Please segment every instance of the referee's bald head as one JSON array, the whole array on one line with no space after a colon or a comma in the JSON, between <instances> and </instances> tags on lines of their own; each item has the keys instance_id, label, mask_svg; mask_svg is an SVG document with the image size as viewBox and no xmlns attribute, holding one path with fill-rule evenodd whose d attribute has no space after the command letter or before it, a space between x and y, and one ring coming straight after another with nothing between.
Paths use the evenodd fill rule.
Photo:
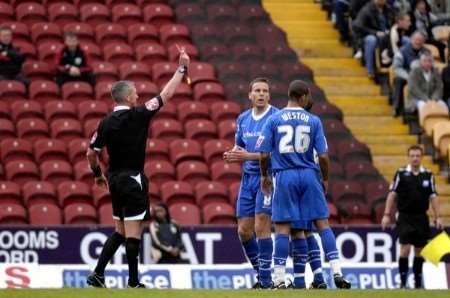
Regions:
<instances>
[{"instance_id":1,"label":"referee's bald head","mask_svg":"<svg viewBox=\"0 0 450 298\"><path fill-rule=\"evenodd\" d=\"M111 95L114 102L119 103L123 103L127 101L127 98L135 87L134 83L131 81L118 81L112 86L111 91Z\"/></svg>"}]
</instances>

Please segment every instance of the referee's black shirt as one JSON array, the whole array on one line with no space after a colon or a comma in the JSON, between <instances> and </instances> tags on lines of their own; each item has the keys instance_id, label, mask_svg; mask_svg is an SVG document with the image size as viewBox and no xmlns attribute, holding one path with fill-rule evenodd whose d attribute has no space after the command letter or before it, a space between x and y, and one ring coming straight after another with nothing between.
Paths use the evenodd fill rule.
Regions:
<instances>
[{"instance_id":1,"label":"referee's black shirt","mask_svg":"<svg viewBox=\"0 0 450 298\"><path fill-rule=\"evenodd\" d=\"M413 173L410 164L407 167L398 169L395 175L393 183L390 190L397 194L397 208L399 213L412 214L421 214L426 213L429 207L429 201L432 195L437 195L435 185L433 174L428 170L422 167L417 175Z\"/></svg>"},{"instance_id":2,"label":"referee's black shirt","mask_svg":"<svg viewBox=\"0 0 450 298\"><path fill-rule=\"evenodd\" d=\"M99 124L97 131L91 139L90 148L99 152L105 145L109 155L109 173L113 173L119 171L136 171L143 172L144 165L149 123L154 114L163 106L162 98L158 96L145 103L147 105L138 107L116 106L113 112L107 115Z\"/></svg>"}]
</instances>

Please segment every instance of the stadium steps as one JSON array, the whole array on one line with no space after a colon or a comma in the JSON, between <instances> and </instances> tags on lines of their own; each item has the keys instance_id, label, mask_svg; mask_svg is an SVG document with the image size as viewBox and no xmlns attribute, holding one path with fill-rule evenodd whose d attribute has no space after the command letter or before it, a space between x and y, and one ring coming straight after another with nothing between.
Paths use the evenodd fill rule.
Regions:
<instances>
[{"instance_id":1,"label":"stadium steps","mask_svg":"<svg viewBox=\"0 0 450 298\"><path fill-rule=\"evenodd\" d=\"M344 112L344 122L358 139L368 145L372 153L374 165L387 181L391 181L396 170L407 163L405 152L410 145L417 143L417 137L409 134L409 128L400 121L390 116L392 110L386 97L381 95L380 87L368 79L366 70L359 61L352 58L352 54L350 49L339 43L339 35L330 22L326 20L326 13L312 0L263 0L263 6L271 16L274 23L281 27L287 34L289 44L298 54L302 62L313 70L315 81L325 92L329 101L337 106ZM447 182L447 178L439 175L439 167L433 163L431 156L425 156L423 165L435 172L438 189L443 189L446 195L439 199L443 205L443 213L448 215L445 222L450 222L450 187Z\"/></svg>"}]
</instances>

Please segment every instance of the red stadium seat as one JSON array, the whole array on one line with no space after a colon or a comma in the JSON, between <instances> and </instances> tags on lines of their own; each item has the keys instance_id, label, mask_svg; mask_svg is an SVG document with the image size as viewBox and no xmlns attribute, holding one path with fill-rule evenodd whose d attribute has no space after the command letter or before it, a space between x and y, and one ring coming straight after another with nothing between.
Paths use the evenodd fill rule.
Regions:
<instances>
[{"instance_id":1,"label":"red stadium seat","mask_svg":"<svg viewBox=\"0 0 450 298\"><path fill-rule=\"evenodd\" d=\"M282 72L283 79L286 81L291 81L297 79L301 79L309 81L311 81L313 76L312 71L310 68L303 64L297 63L285 62L287 63L282 63L280 68Z\"/></svg>"},{"instance_id":2,"label":"red stadium seat","mask_svg":"<svg viewBox=\"0 0 450 298\"><path fill-rule=\"evenodd\" d=\"M112 205L110 204L103 204L98 208L99 218L99 223L103 225L114 225L114 221L112 215Z\"/></svg>"},{"instance_id":3,"label":"red stadium seat","mask_svg":"<svg viewBox=\"0 0 450 298\"><path fill-rule=\"evenodd\" d=\"M120 24L112 23L103 23L98 25L95 29L96 35L96 39L97 43L103 46L103 47L109 44L126 43L127 39L127 32L124 26Z\"/></svg>"},{"instance_id":4,"label":"red stadium seat","mask_svg":"<svg viewBox=\"0 0 450 298\"><path fill-rule=\"evenodd\" d=\"M61 42L61 31L59 26L53 23L35 23L31 28L31 37L34 43L38 44L42 42Z\"/></svg>"},{"instance_id":5,"label":"red stadium seat","mask_svg":"<svg viewBox=\"0 0 450 298\"><path fill-rule=\"evenodd\" d=\"M203 216L205 224L218 224L223 225L236 224L235 210L232 206L226 203L211 203L203 206Z\"/></svg>"},{"instance_id":6,"label":"red stadium seat","mask_svg":"<svg viewBox=\"0 0 450 298\"><path fill-rule=\"evenodd\" d=\"M224 84L236 82L239 82L246 81L249 75L248 72L248 67L243 67L245 66L239 63L230 62L228 63L220 63L218 67L219 77Z\"/></svg>"},{"instance_id":7,"label":"red stadium seat","mask_svg":"<svg viewBox=\"0 0 450 298\"><path fill-rule=\"evenodd\" d=\"M77 119L76 109L74 104L69 101L49 101L45 106L45 117L49 123L50 122L59 119Z\"/></svg>"},{"instance_id":8,"label":"red stadium seat","mask_svg":"<svg viewBox=\"0 0 450 298\"><path fill-rule=\"evenodd\" d=\"M287 40L286 37L286 33L277 26L274 24L262 24L257 26L255 30L255 34L258 40L259 44L263 46L267 43L272 44L285 44Z\"/></svg>"},{"instance_id":9,"label":"red stadium seat","mask_svg":"<svg viewBox=\"0 0 450 298\"><path fill-rule=\"evenodd\" d=\"M190 120L185 123L185 134L186 138L192 139L196 140L202 144L204 144L207 140L217 138L217 131L215 123L211 121L207 120Z\"/></svg>"},{"instance_id":10,"label":"red stadium seat","mask_svg":"<svg viewBox=\"0 0 450 298\"><path fill-rule=\"evenodd\" d=\"M350 161L364 161L371 162L371 156L369 148L364 144L354 139L350 140L346 140L339 142L337 148L338 152L338 156L342 163L346 163Z\"/></svg>"},{"instance_id":11,"label":"red stadium seat","mask_svg":"<svg viewBox=\"0 0 450 298\"><path fill-rule=\"evenodd\" d=\"M379 179L380 175L378 173L376 169L371 162L363 161L350 161L352 162L348 162L345 166L345 170L347 179L353 180L356 181L371 181Z\"/></svg>"},{"instance_id":12,"label":"red stadium seat","mask_svg":"<svg viewBox=\"0 0 450 298\"><path fill-rule=\"evenodd\" d=\"M18 81L6 80L2 80L4 81L0 81L0 100L8 102L12 102L16 100L26 99L27 95L26 94L26 88L24 84Z\"/></svg>"},{"instance_id":13,"label":"red stadium seat","mask_svg":"<svg viewBox=\"0 0 450 298\"><path fill-rule=\"evenodd\" d=\"M346 126L340 121L336 120L326 120L322 122L324 123L323 124L326 135L328 141L334 142L343 140L351 138L350 137L350 132Z\"/></svg>"},{"instance_id":14,"label":"red stadium seat","mask_svg":"<svg viewBox=\"0 0 450 298\"><path fill-rule=\"evenodd\" d=\"M83 136L82 129L80 122L76 120L70 119L58 119L51 122L51 129L52 137L60 139L64 141L69 141L73 139L82 137Z\"/></svg>"},{"instance_id":15,"label":"red stadium seat","mask_svg":"<svg viewBox=\"0 0 450 298\"><path fill-rule=\"evenodd\" d=\"M234 61L255 63L260 62L264 60L264 56L262 51L260 47L255 44L247 43L245 44L238 44L232 47L231 50L233 54L234 58ZM269 60L267 61L273 61L271 60L267 59Z\"/></svg>"},{"instance_id":16,"label":"red stadium seat","mask_svg":"<svg viewBox=\"0 0 450 298\"><path fill-rule=\"evenodd\" d=\"M134 24L138 24L142 22L142 19L141 10L137 5L129 4L117 4L119 5L115 5L112 9L112 18L114 23L118 23L125 26L129 26Z\"/></svg>"},{"instance_id":17,"label":"red stadium seat","mask_svg":"<svg viewBox=\"0 0 450 298\"><path fill-rule=\"evenodd\" d=\"M251 28L248 26L238 24L234 26L226 26L223 31L224 37L226 41L226 44L230 45L234 45L242 43L248 44L249 43L254 43L255 41L255 37L253 32Z\"/></svg>"},{"instance_id":18,"label":"red stadium seat","mask_svg":"<svg viewBox=\"0 0 450 298\"><path fill-rule=\"evenodd\" d=\"M1 14L5 12L4 8L2 6L3 3L0 3L0 23L3 23L3 25L8 27L12 30L14 43L18 41L18 40L23 41L29 42L30 40L30 35L28 26L26 24L18 22L3 22L1 19ZM5 13L8 14L8 11Z\"/></svg>"},{"instance_id":19,"label":"red stadium seat","mask_svg":"<svg viewBox=\"0 0 450 298\"><path fill-rule=\"evenodd\" d=\"M194 192L192 187L189 183L182 181L171 181L164 183L161 187L161 197L163 202L169 206L180 203L195 203L195 197Z\"/></svg>"},{"instance_id":20,"label":"red stadium seat","mask_svg":"<svg viewBox=\"0 0 450 298\"><path fill-rule=\"evenodd\" d=\"M149 194L150 200L161 201L160 192L160 190L158 184L151 182L149 182Z\"/></svg>"},{"instance_id":21,"label":"red stadium seat","mask_svg":"<svg viewBox=\"0 0 450 298\"><path fill-rule=\"evenodd\" d=\"M14 11L13 7L9 4L8 3L0 2L0 23L8 22L11 21L15 21L14 15Z\"/></svg>"},{"instance_id":22,"label":"red stadium seat","mask_svg":"<svg viewBox=\"0 0 450 298\"><path fill-rule=\"evenodd\" d=\"M226 121L221 121L218 125L218 134L220 139L224 139L229 141L230 142L234 143L235 139L236 124L234 120L224 120Z\"/></svg>"},{"instance_id":23,"label":"red stadium seat","mask_svg":"<svg viewBox=\"0 0 450 298\"><path fill-rule=\"evenodd\" d=\"M93 42L95 41L93 28L88 24L79 22L73 22L64 26L63 32L73 32L77 34L77 36L81 43L85 42L86 41Z\"/></svg>"},{"instance_id":24,"label":"red stadium seat","mask_svg":"<svg viewBox=\"0 0 450 298\"><path fill-rule=\"evenodd\" d=\"M190 183L193 187L202 181L206 181L210 180L209 170L205 163L198 161L192 161L188 160L182 162L177 165L177 176L178 180L183 181Z\"/></svg>"},{"instance_id":25,"label":"red stadium seat","mask_svg":"<svg viewBox=\"0 0 450 298\"><path fill-rule=\"evenodd\" d=\"M100 209L103 205L111 205L111 196L109 191L107 188L101 187L94 185L92 188L92 194L94 202L94 206L95 206Z\"/></svg>"},{"instance_id":26,"label":"red stadium seat","mask_svg":"<svg viewBox=\"0 0 450 298\"><path fill-rule=\"evenodd\" d=\"M137 2L134 0L106 0L106 5L109 7L114 7L115 5L130 4L134 4Z\"/></svg>"},{"instance_id":27,"label":"red stadium seat","mask_svg":"<svg viewBox=\"0 0 450 298\"><path fill-rule=\"evenodd\" d=\"M111 94L112 82L101 82L97 84L96 85L95 90L96 100L100 100L104 101L108 103L112 100L111 98Z\"/></svg>"},{"instance_id":28,"label":"red stadium seat","mask_svg":"<svg viewBox=\"0 0 450 298\"><path fill-rule=\"evenodd\" d=\"M58 202L55 189L52 183L44 181L32 181L24 184L22 189L24 201L25 206L30 207L35 204L47 204L58 205Z\"/></svg>"},{"instance_id":29,"label":"red stadium seat","mask_svg":"<svg viewBox=\"0 0 450 298\"><path fill-rule=\"evenodd\" d=\"M232 149L233 145L234 144L226 140L214 139L212 140L206 141L204 145L204 157L208 164L211 164L217 161L219 161L223 160L223 153L228 150Z\"/></svg>"},{"instance_id":30,"label":"red stadium seat","mask_svg":"<svg viewBox=\"0 0 450 298\"><path fill-rule=\"evenodd\" d=\"M219 102L213 103L210 107L211 115L211 119L216 123L229 119L232 120L236 119L240 113L241 110L240 105L232 101L228 101L226 102Z\"/></svg>"},{"instance_id":31,"label":"red stadium seat","mask_svg":"<svg viewBox=\"0 0 450 298\"><path fill-rule=\"evenodd\" d=\"M21 100L17 100L11 104L11 111L12 117L16 122L22 119L37 118L44 118L44 117L41 105L38 102L30 100L23 101Z\"/></svg>"},{"instance_id":32,"label":"red stadium seat","mask_svg":"<svg viewBox=\"0 0 450 298\"><path fill-rule=\"evenodd\" d=\"M194 86L194 96L195 100L201 101L207 104L211 104L216 102L219 101L225 100L224 88L221 84L212 82L207 82L203 83L199 83Z\"/></svg>"},{"instance_id":33,"label":"red stadium seat","mask_svg":"<svg viewBox=\"0 0 450 298\"><path fill-rule=\"evenodd\" d=\"M341 180L345 178L345 173L342 165L341 164L341 163L334 161L330 161L330 165L329 170L330 180Z\"/></svg>"},{"instance_id":34,"label":"red stadium seat","mask_svg":"<svg viewBox=\"0 0 450 298\"><path fill-rule=\"evenodd\" d=\"M199 56L199 52L197 48L193 45L189 44L184 44L183 46L185 51L189 56L191 60L191 62L194 61L198 60ZM177 62L179 57L179 52L178 45L176 44L172 44L168 49L168 56L170 61ZM190 68L190 71L192 71L192 68Z\"/></svg>"},{"instance_id":35,"label":"red stadium seat","mask_svg":"<svg viewBox=\"0 0 450 298\"><path fill-rule=\"evenodd\" d=\"M287 62L292 61L296 61L297 57L294 51L285 44L267 44L265 47L265 60L268 61L273 61L279 63Z\"/></svg>"},{"instance_id":36,"label":"red stadium seat","mask_svg":"<svg viewBox=\"0 0 450 298\"><path fill-rule=\"evenodd\" d=\"M214 162L211 166L212 180L224 183L225 185L230 186L232 183L240 181L241 177L241 166L237 164L229 164L222 161Z\"/></svg>"},{"instance_id":37,"label":"red stadium seat","mask_svg":"<svg viewBox=\"0 0 450 298\"><path fill-rule=\"evenodd\" d=\"M178 66L176 63L166 62L161 62L159 63L155 63L152 67L152 72L153 80L158 86L162 86L169 81L175 71L177 70Z\"/></svg>"},{"instance_id":38,"label":"red stadium seat","mask_svg":"<svg viewBox=\"0 0 450 298\"><path fill-rule=\"evenodd\" d=\"M7 139L13 139L17 136L16 135L13 122L10 121L12 120L6 119L0 119L0 136L2 140Z\"/></svg>"},{"instance_id":39,"label":"red stadium seat","mask_svg":"<svg viewBox=\"0 0 450 298\"><path fill-rule=\"evenodd\" d=\"M14 45L17 49L18 47L19 52L24 55L26 59L35 59L37 58L37 54L36 49L34 45L27 41L21 40L14 41Z\"/></svg>"},{"instance_id":40,"label":"red stadium seat","mask_svg":"<svg viewBox=\"0 0 450 298\"><path fill-rule=\"evenodd\" d=\"M156 27L149 24L142 23L138 24L134 24L128 27L128 43L136 49L139 45L146 44L150 44L159 43L158 31Z\"/></svg>"},{"instance_id":41,"label":"red stadium seat","mask_svg":"<svg viewBox=\"0 0 450 298\"><path fill-rule=\"evenodd\" d=\"M37 3L27 2L28 3L23 3L18 5L16 8L16 16L17 20L30 26L35 23L40 22L45 22L47 21L46 12L45 8L41 5Z\"/></svg>"},{"instance_id":42,"label":"red stadium seat","mask_svg":"<svg viewBox=\"0 0 450 298\"><path fill-rule=\"evenodd\" d=\"M97 131L99 122L99 119L91 119L84 122L84 137L90 139L91 139L94 133L95 132Z\"/></svg>"},{"instance_id":43,"label":"red stadium seat","mask_svg":"<svg viewBox=\"0 0 450 298\"><path fill-rule=\"evenodd\" d=\"M93 91L92 87L89 83L85 82L81 82L75 81L77 82L66 82L62 87L62 95L64 100L66 100L70 101L74 103L79 103L83 101L92 99L93 95Z\"/></svg>"},{"instance_id":44,"label":"red stadium seat","mask_svg":"<svg viewBox=\"0 0 450 298\"><path fill-rule=\"evenodd\" d=\"M227 188L224 184L218 182L204 181L206 182L201 182L197 184L195 188L196 200L197 205L203 207L208 204L213 203L229 203L229 196Z\"/></svg>"},{"instance_id":45,"label":"red stadium seat","mask_svg":"<svg viewBox=\"0 0 450 298\"><path fill-rule=\"evenodd\" d=\"M237 11L231 5L217 4L211 4L213 5L208 5L206 9L208 18L209 21L218 24L222 25L227 24L234 24L238 22L237 15Z\"/></svg>"},{"instance_id":46,"label":"red stadium seat","mask_svg":"<svg viewBox=\"0 0 450 298\"><path fill-rule=\"evenodd\" d=\"M171 7L167 5L163 4L150 4L146 6L143 11L144 19L144 23L149 23L153 25L158 28L160 28L164 25L169 25L174 23L174 13Z\"/></svg>"},{"instance_id":47,"label":"red stadium seat","mask_svg":"<svg viewBox=\"0 0 450 298\"><path fill-rule=\"evenodd\" d=\"M103 55L100 49L94 42L90 41L83 41L80 45L81 49L86 53L93 63L94 62L103 61Z\"/></svg>"},{"instance_id":48,"label":"red stadium seat","mask_svg":"<svg viewBox=\"0 0 450 298\"><path fill-rule=\"evenodd\" d=\"M55 56L61 48L62 47L62 43L57 41L47 41L40 43L38 47L39 60L47 63L50 65L54 65Z\"/></svg>"},{"instance_id":49,"label":"red stadium seat","mask_svg":"<svg viewBox=\"0 0 450 298\"><path fill-rule=\"evenodd\" d=\"M146 152L146 160L158 160L169 161L169 150L167 142L164 141L159 139L149 139L147 143Z\"/></svg>"},{"instance_id":50,"label":"red stadium seat","mask_svg":"<svg viewBox=\"0 0 450 298\"><path fill-rule=\"evenodd\" d=\"M89 146L89 143L87 139L75 139L68 143L68 156L71 163L74 164L80 161L82 161L86 160L86 153Z\"/></svg>"},{"instance_id":51,"label":"red stadium seat","mask_svg":"<svg viewBox=\"0 0 450 298\"><path fill-rule=\"evenodd\" d=\"M67 180L71 180L73 176L72 166L66 161L50 160L44 162L40 164L41 178L43 181L47 181L51 183L56 186L63 182Z\"/></svg>"},{"instance_id":52,"label":"red stadium seat","mask_svg":"<svg viewBox=\"0 0 450 298\"><path fill-rule=\"evenodd\" d=\"M346 181L335 181L330 185L331 193L334 202L345 201L365 201L364 191L361 186L358 182Z\"/></svg>"},{"instance_id":53,"label":"red stadium seat","mask_svg":"<svg viewBox=\"0 0 450 298\"><path fill-rule=\"evenodd\" d=\"M83 5L90 4L105 4L105 1L103 0L73 0L74 5L76 5L78 7L82 7Z\"/></svg>"},{"instance_id":54,"label":"red stadium seat","mask_svg":"<svg viewBox=\"0 0 450 298\"><path fill-rule=\"evenodd\" d=\"M11 119L11 113L9 105L5 102L4 101L0 101L0 119Z\"/></svg>"},{"instance_id":55,"label":"red stadium seat","mask_svg":"<svg viewBox=\"0 0 450 298\"><path fill-rule=\"evenodd\" d=\"M131 47L125 44L121 43L119 44L109 44L105 46L103 50L105 59L110 62L116 64L121 64L127 62L133 61L134 59L133 51Z\"/></svg>"},{"instance_id":56,"label":"red stadium seat","mask_svg":"<svg viewBox=\"0 0 450 298\"><path fill-rule=\"evenodd\" d=\"M10 181L14 182L20 185L24 185L26 182L33 181L38 181L40 178L38 169L35 163L30 161L22 160L20 161L11 161L5 165L6 174L6 178Z\"/></svg>"},{"instance_id":57,"label":"red stadium seat","mask_svg":"<svg viewBox=\"0 0 450 298\"><path fill-rule=\"evenodd\" d=\"M193 140L185 139L181 139L179 140L175 140L170 143L170 156L171 162L175 165L187 160L203 160L202 148L199 143Z\"/></svg>"},{"instance_id":58,"label":"red stadium seat","mask_svg":"<svg viewBox=\"0 0 450 298\"><path fill-rule=\"evenodd\" d=\"M202 119L209 120L209 110L207 105L203 103L199 102L185 102L178 105L178 117L180 121L184 123L185 122L189 120L197 119Z\"/></svg>"},{"instance_id":59,"label":"red stadium seat","mask_svg":"<svg viewBox=\"0 0 450 298\"><path fill-rule=\"evenodd\" d=\"M107 104L101 101L97 101L89 100L88 101L84 101L79 104L78 107L79 118L81 122L84 122L91 119L97 119L97 120L102 118L108 114L108 108Z\"/></svg>"},{"instance_id":60,"label":"red stadium seat","mask_svg":"<svg viewBox=\"0 0 450 298\"><path fill-rule=\"evenodd\" d=\"M53 74L51 70L49 64L39 61L26 61L23 65L23 70L27 77L34 81L35 80L52 80L53 78Z\"/></svg>"},{"instance_id":61,"label":"red stadium seat","mask_svg":"<svg viewBox=\"0 0 450 298\"><path fill-rule=\"evenodd\" d=\"M42 103L44 103L53 100L60 100L59 89L55 82L51 81L38 80L36 81L32 81L30 85L29 90L30 98L34 100L36 100Z\"/></svg>"},{"instance_id":62,"label":"red stadium seat","mask_svg":"<svg viewBox=\"0 0 450 298\"><path fill-rule=\"evenodd\" d=\"M159 138L169 142L173 140L179 139L184 137L184 132L183 127L180 122L170 119L159 119L161 120L156 120L151 123L151 134L152 138Z\"/></svg>"},{"instance_id":63,"label":"red stadium seat","mask_svg":"<svg viewBox=\"0 0 450 298\"><path fill-rule=\"evenodd\" d=\"M240 182L234 182L236 183L232 183L229 187L229 198L232 206L236 206L236 202L240 191Z\"/></svg>"},{"instance_id":64,"label":"red stadium seat","mask_svg":"<svg viewBox=\"0 0 450 298\"><path fill-rule=\"evenodd\" d=\"M177 45L182 46L185 44L191 44L189 31L187 27L185 25L177 24L167 24L169 25L165 25L161 26L160 31L160 35L161 41L164 45L168 47L173 44L179 44Z\"/></svg>"},{"instance_id":65,"label":"red stadium seat","mask_svg":"<svg viewBox=\"0 0 450 298\"><path fill-rule=\"evenodd\" d=\"M77 22L78 20L78 11L76 7L74 5L67 3L61 2L63 3L55 3L49 6L48 8L49 18L51 22L55 23L59 26L62 27L70 23Z\"/></svg>"},{"instance_id":66,"label":"red stadium seat","mask_svg":"<svg viewBox=\"0 0 450 298\"><path fill-rule=\"evenodd\" d=\"M177 5L175 10L177 18L181 20L183 23L190 24L208 24L206 20L206 15L204 9L202 5L197 3L188 3L184 4L182 3L179 5Z\"/></svg>"},{"instance_id":67,"label":"red stadium seat","mask_svg":"<svg viewBox=\"0 0 450 298\"><path fill-rule=\"evenodd\" d=\"M389 192L389 184L384 180L375 180L377 181L372 181L365 183L364 187L366 198L370 205L373 206L375 203L380 202L384 202Z\"/></svg>"},{"instance_id":68,"label":"red stadium seat","mask_svg":"<svg viewBox=\"0 0 450 298\"><path fill-rule=\"evenodd\" d=\"M29 212L29 220L31 225L38 226L58 225L62 224L62 213L59 207L55 205L51 204L35 204L30 207Z\"/></svg>"},{"instance_id":69,"label":"red stadium seat","mask_svg":"<svg viewBox=\"0 0 450 298\"><path fill-rule=\"evenodd\" d=\"M147 81L151 80L150 68L145 63L137 62L128 62L121 65L120 64L119 71L121 80L142 81Z\"/></svg>"},{"instance_id":70,"label":"red stadium seat","mask_svg":"<svg viewBox=\"0 0 450 298\"><path fill-rule=\"evenodd\" d=\"M140 82L135 82L135 86L137 91L137 93L139 96L138 102L143 104L150 99L159 94L159 89L153 82L149 81L138 81Z\"/></svg>"},{"instance_id":71,"label":"red stadium seat","mask_svg":"<svg viewBox=\"0 0 450 298\"><path fill-rule=\"evenodd\" d=\"M270 24L272 23L268 15L260 4L247 4L245 5L241 5L238 10L240 21L248 24L253 26L261 24Z\"/></svg>"},{"instance_id":72,"label":"red stadium seat","mask_svg":"<svg viewBox=\"0 0 450 298\"><path fill-rule=\"evenodd\" d=\"M92 205L93 201L92 200L90 189L88 185L84 183L76 181L65 181L60 184L57 188L58 198L61 206L65 207L72 204L80 204L78 203L88 204Z\"/></svg>"},{"instance_id":73,"label":"red stadium seat","mask_svg":"<svg viewBox=\"0 0 450 298\"><path fill-rule=\"evenodd\" d=\"M67 224L90 225L97 224L97 216L96 211L93 206L85 203L78 203L69 205L64 208L64 223Z\"/></svg>"},{"instance_id":74,"label":"red stadium seat","mask_svg":"<svg viewBox=\"0 0 450 298\"><path fill-rule=\"evenodd\" d=\"M199 225L201 222L200 215L200 211L196 205L187 203L181 203L177 204L174 204L169 207L169 211L171 215L171 218L179 224L182 225Z\"/></svg>"},{"instance_id":75,"label":"red stadium seat","mask_svg":"<svg viewBox=\"0 0 450 298\"><path fill-rule=\"evenodd\" d=\"M119 78L118 71L116 67L113 63L105 62L101 61L103 62L97 62L93 63L92 68L93 66L93 72L95 73L97 82L113 82L118 80Z\"/></svg>"},{"instance_id":76,"label":"red stadium seat","mask_svg":"<svg viewBox=\"0 0 450 298\"><path fill-rule=\"evenodd\" d=\"M369 206L363 202L357 201L345 201L337 203L337 207L341 216L341 220L342 224L372 224L371 215L371 210Z\"/></svg>"},{"instance_id":77,"label":"red stadium seat","mask_svg":"<svg viewBox=\"0 0 450 298\"><path fill-rule=\"evenodd\" d=\"M179 104L186 101L192 101L192 91L191 87L187 84L185 83L181 83L178 87L170 101L171 102L175 104Z\"/></svg>"},{"instance_id":78,"label":"red stadium seat","mask_svg":"<svg viewBox=\"0 0 450 298\"><path fill-rule=\"evenodd\" d=\"M337 208L336 207L333 203L327 202L329 203L327 203L330 216L329 214L329 222L332 226L334 224L338 224L340 223L340 219Z\"/></svg>"},{"instance_id":79,"label":"red stadium seat","mask_svg":"<svg viewBox=\"0 0 450 298\"><path fill-rule=\"evenodd\" d=\"M259 77L270 77L268 78L276 77L279 75L280 71L278 67L275 63L252 63L249 68L249 70L250 76L254 78Z\"/></svg>"},{"instance_id":80,"label":"red stadium seat","mask_svg":"<svg viewBox=\"0 0 450 298\"><path fill-rule=\"evenodd\" d=\"M38 139L34 144L34 154L36 162L40 163L51 160L56 161L67 161L67 151L66 144L62 140L54 139Z\"/></svg>"},{"instance_id":81,"label":"red stadium seat","mask_svg":"<svg viewBox=\"0 0 450 298\"><path fill-rule=\"evenodd\" d=\"M215 74L214 68L211 64L207 63L199 62L194 62L190 64L189 70L189 74L193 84L196 84L200 82L213 82L217 81Z\"/></svg>"},{"instance_id":82,"label":"red stadium seat","mask_svg":"<svg viewBox=\"0 0 450 298\"><path fill-rule=\"evenodd\" d=\"M49 137L48 128L47 123L43 120L39 118L34 118L30 119L24 119L17 122L17 133L20 138L24 138L33 142L41 138L45 138Z\"/></svg>"},{"instance_id":83,"label":"red stadium seat","mask_svg":"<svg viewBox=\"0 0 450 298\"><path fill-rule=\"evenodd\" d=\"M75 180L78 181L82 182L88 185L92 185L94 182L94 176L87 160L82 161L78 162L74 165L74 170Z\"/></svg>"},{"instance_id":84,"label":"red stadium seat","mask_svg":"<svg viewBox=\"0 0 450 298\"><path fill-rule=\"evenodd\" d=\"M169 103L168 101L161 109L152 119L152 120L159 119L177 119L177 112L176 103L175 105L171 99ZM149 96L144 99L148 100Z\"/></svg>"},{"instance_id":85,"label":"red stadium seat","mask_svg":"<svg viewBox=\"0 0 450 298\"><path fill-rule=\"evenodd\" d=\"M15 183L8 181L3 181L1 182L0 183L0 203L5 204L5 203L10 204L22 204L22 198L19 185Z\"/></svg>"},{"instance_id":86,"label":"red stadium seat","mask_svg":"<svg viewBox=\"0 0 450 298\"><path fill-rule=\"evenodd\" d=\"M91 4L85 4L81 6L80 13L80 17L81 21L87 23L92 26L95 27L100 24L110 22L110 12L108 8L104 5L97 3L93 3Z\"/></svg>"},{"instance_id":87,"label":"red stadium seat","mask_svg":"<svg viewBox=\"0 0 450 298\"><path fill-rule=\"evenodd\" d=\"M16 204L7 203L5 204L0 204L0 225L20 225L27 224L27 216L26 211L22 205Z\"/></svg>"},{"instance_id":88,"label":"red stadium seat","mask_svg":"<svg viewBox=\"0 0 450 298\"><path fill-rule=\"evenodd\" d=\"M33 161L32 152L32 146L30 142L26 140L22 139L5 139L0 142L0 155L2 163L5 164L8 162L16 160L28 160Z\"/></svg>"},{"instance_id":89,"label":"red stadium seat","mask_svg":"<svg viewBox=\"0 0 450 298\"><path fill-rule=\"evenodd\" d=\"M152 181L157 184L160 185L165 182L176 180L175 177L175 170L173 166L169 162L165 161L151 161L147 163L146 162L144 170L146 175L149 179L151 181Z\"/></svg>"}]
</instances>

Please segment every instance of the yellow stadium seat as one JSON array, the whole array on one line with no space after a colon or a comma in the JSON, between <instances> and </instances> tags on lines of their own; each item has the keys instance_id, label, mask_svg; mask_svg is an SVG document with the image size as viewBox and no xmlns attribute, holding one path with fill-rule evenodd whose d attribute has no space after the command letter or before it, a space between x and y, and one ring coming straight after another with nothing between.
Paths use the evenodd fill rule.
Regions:
<instances>
[{"instance_id":1,"label":"yellow stadium seat","mask_svg":"<svg viewBox=\"0 0 450 298\"><path fill-rule=\"evenodd\" d=\"M419 122L420 126L424 129L427 135L431 136L433 126L436 123L444 120L444 121L449 119L449 112L448 107L438 103L434 101L429 101L424 105L422 109L419 110Z\"/></svg>"},{"instance_id":2,"label":"yellow stadium seat","mask_svg":"<svg viewBox=\"0 0 450 298\"><path fill-rule=\"evenodd\" d=\"M448 147L450 144L450 120L445 120L447 121L442 121L435 123L432 130L433 144L436 150L438 150L440 158L447 156Z\"/></svg>"}]
</instances>

